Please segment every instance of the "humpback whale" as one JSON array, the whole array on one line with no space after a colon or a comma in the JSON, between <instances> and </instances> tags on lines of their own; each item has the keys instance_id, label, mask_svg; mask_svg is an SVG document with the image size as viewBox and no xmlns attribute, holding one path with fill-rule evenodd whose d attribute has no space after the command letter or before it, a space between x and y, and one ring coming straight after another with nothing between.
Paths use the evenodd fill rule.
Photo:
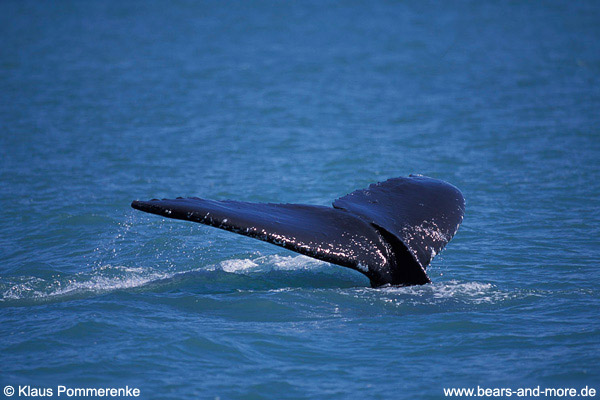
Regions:
<instances>
[{"instance_id":1,"label":"humpback whale","mask_svg":"<svg viewBox=\"0 0 600 400\"><path fill-rule=\"evenodd\" d=\"M314 258L356 270L368 276L372 287L378 287L386 284L407 286L431 283L425 270L436 254L440 252L456 233L463 219L465 208L465 201L461 192L454 186L446 182L420 175L409 175L371 184L368 188L357 190L334 201L331 207L297 204L254 203L229 200L212 200L197 198L155 199L147 201L133 201L131 205L134 209L171 218L197 222L265 241Z\"/></svg>"}]
</instances>

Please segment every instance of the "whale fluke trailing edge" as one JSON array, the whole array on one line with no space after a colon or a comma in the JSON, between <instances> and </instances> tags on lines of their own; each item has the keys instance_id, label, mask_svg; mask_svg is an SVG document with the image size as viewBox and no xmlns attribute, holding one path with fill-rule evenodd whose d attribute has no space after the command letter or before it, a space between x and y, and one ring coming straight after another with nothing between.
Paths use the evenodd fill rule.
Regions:
<instances>
[{"instance_id":1,"label":"whale fluke trailing edge","mask_svg":"<svg viewBox=\"0 0 600 400\"><path fill-rule=\"evenodd\" d=\"M447 182L419 175L406 177L393 178L353 192L334 201L331 207L296 204L253 203L228 200L217 201L198 198L184 198L143 201L133 201L131 206L136 209L170 218L193 221L265 241L314 258L353 269L365 274L369 278L372 288L384 285L417 285L431 282L425 271L435 255L439 253L455 234L464 217L465 203L462 193L455 187Z\"/></svg>"}]
</instances>

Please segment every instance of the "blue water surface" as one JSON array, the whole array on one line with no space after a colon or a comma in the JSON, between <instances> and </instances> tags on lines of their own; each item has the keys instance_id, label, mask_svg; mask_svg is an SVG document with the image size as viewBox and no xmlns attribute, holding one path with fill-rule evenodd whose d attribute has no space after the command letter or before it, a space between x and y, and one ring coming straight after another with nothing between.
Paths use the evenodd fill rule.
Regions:
<instances>
[{"instance_id":1,"label":"blue water surface","mask_svg":"<svg viewBox=\"0 0 600 400\"><path fill-rule=\"evenodd\" d=\"M50 2L5 0L0 3L0 327L0 386L138 387L146 399L228 399L440 399L445 387L600 386L600 22L600 3L593 1L495 2L297 1ZM193 223L170 220L130 209L130 200L180 196L329 205L335 198L373 182L416 172L450 182L461 189L467 201L466 219L455 237L427 270L434 284L417 287L371 289L366 278L355 271L320 262L259 241Z\"/></svg>"}]
</instances>

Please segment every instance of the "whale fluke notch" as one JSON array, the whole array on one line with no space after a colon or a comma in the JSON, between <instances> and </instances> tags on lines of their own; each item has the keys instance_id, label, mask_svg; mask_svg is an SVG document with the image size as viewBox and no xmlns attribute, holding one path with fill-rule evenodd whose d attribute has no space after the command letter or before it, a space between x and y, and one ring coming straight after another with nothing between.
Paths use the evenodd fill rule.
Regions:
<instances>
[{"instance_id":1,"label":"whale fluke notch","mask_svg":"<svg viewBox=\"0 0 600 400\"><path fill-rule=\"evenodd\" d=\"M425 270L434 256L440 252L454 235L463 219L465 204L463 196L457 188L443 181L422 176L393 178L381 183L371 184L369 188L355 191L334 201L332 207L296 204L253 203L228 200L217 201L198 198L184 198L142 201L133 201L131 206L136 209L166 217L197 222L262 240L317 259L357 270L368 277L373 288L384 285L413 285L430 283Z\"/></svg>"}]
</instances>

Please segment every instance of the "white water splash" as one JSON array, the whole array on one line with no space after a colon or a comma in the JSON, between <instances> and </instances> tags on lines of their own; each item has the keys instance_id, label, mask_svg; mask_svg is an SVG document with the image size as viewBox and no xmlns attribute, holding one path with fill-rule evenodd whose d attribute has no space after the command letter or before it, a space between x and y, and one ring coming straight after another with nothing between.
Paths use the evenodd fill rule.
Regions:
<instances>
[{"instance_id":1,"label":"white water splash","mask_svg":"<svg viewBox=\"0 0 600 400\"><path fill-rule=\"evenodd\" d=\"M100 293L123 289L128 289L142 286L152 282L173 277L174 273L150 270L143 268L137 268L109 265L93 269L90 273L80 273L65 277L46 280L34 277L19 277L16 282L9 283L7 288L1 293L0 301L7 300L34 299L42 299L86 293Z\"/></svg>"},{"instance_id":2,"label":"white water splash","mask_svg":"<svg viewBox=\"0 0 600 400\"><path fill-rule=\"evenodd\" d=\"M220 268L226 272L233 273L250 270L258 266L258 264L253 261L249 259L233 259L231 260L225 260L220 263Z\"/></svg>"},{"instance_id":3,"label":"white water splash","mask_svg":"<svg viewBox=\"0 0 600 400\"><path fill-rule=\"evenodd\" d=\"M29 299L30 300L40 300L75 295L98 294L119 290L123 290L141 287L163 280L167 280L180 275L201 271L212 271L221 270L225 272L238 274L261 273L276 270L288 270L322 268L327 264L304 256L289 256L270 255L249 259L231 259L222 261L218 264L180 271L168 270L158 270L150 268L118 266L107 265L94 268L88 271L66 276L59 276L49 279L27 276L16 277L8 279L3 277L0 281L0 301Z\"/></svg>"},{"instance_id":4,"label":"white water splash","mask_svg":"<svg viewBox=\"0 0 600 400\"><path fill-rule=\"evenodd\" d=\"M324 262L301 256L260 255L252 258L237 258L225 260L218 263L193 269L178 271L172 269L162 270L140 267L113 266L109 265L94 268L89 271L65 276L57 276L49 279L27 276L9 278L0 278L0 302L14 300L50 300L62 297L95 295L114 291L138 288L186 274L201 271L221 271L240 275L259 274L272 271L313 270L331 270L332 266ZM380 301L384 303L398 306L409 304L427 304L431 305L448 303L477 304L491 304L510 298L513 294L503 291L488 283L449 281L422 286L402 287L389 286L377 289L362 287L340 292L372 303Z\"/></svg>"},{"instance_id":5,"label":"white water splash","mask_svg":"<svg viewBox=\"0 0 600 400\"><path fill-rule=\"evenodd\" d=\"M328 263L311 258L303 255L291 256L270 255L258 258L256 261L264 265L271 265L273 269L282 270L314 269L318 269L328 265Z\"/></svg>"},{"instance_id":6,"label":"white water splash","mask_svg":"<svg viewBox=\"0 0 600 400\"><path fill-rule=\"evenodd\" d=\"M211 265L204 268L206 270L221 270L230 273L237 273L241 274L254 273L262 273L270 271L281 270L318 269L327 267L327 263L303 255L293 256L268 255L249 259L235 259L225 260L216 265Z\"/></svg>"},{"instance_id":7,"label":"white water splash","mask_svg":"<svg viewBox=\"0 0 600 400\"><path fill-rule=\"evenodd\" d=\"M431 304L449 301L471 304L494 304L508 299L513 297L514 293L503 291L490 283L472 282L461 282L454 280L445 282L433 283L428 285L405 287L385 287L380 290L386 294L392 296L386 298L403 302L409 301L412 302L423 300Z\"/></svg>"}]
</instances>

